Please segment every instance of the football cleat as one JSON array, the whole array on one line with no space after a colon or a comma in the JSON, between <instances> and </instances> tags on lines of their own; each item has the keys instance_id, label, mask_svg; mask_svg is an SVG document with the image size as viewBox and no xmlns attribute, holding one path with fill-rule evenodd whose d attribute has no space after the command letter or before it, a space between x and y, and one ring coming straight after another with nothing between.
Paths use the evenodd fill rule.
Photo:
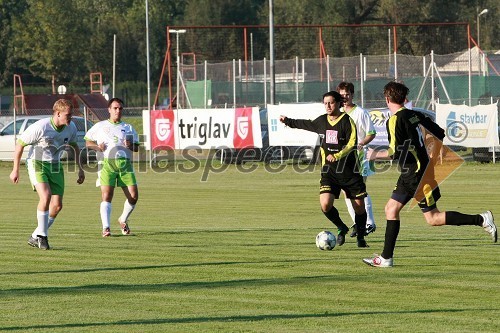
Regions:
<instances>
[{"instance_id":1,"label":"football cleat","mask_svg":"<svg viewBox=\"0 0 500 333\"><path fill-rule=\"evenodd\" d=\"M352 228L352 233L351 231L350 237L353 238L357 236L357 228L356 224L354 224L350 227Z\"/></svg>"},{"instance_id":2,"label":"football cleat","mask_svg":"<svg viewBox=\"0 0 500 333\"><path fill-rule=\"evenodd\" d=\"M121 231L123 235L129 235L130 233L130 228L129 228L127 223L125 222L120 222L119 220L120 228L121 226Z\"/></svg>"},{"instance_id":3,"label":"football cleat","mask_svg":"<svg viewBox=\"0 0 500 333\"><path fill-rule=\"evenodd\" d=\"M490 211L486 211L485 213L479 214L483 217L483 222L482 226L486 232L487 232L491 235L493 242L497 242L497 228L494 222L494 218L492 212Z\"/></svg>"},{"instance_id":4,"label":"football cleat","mask_svg":"<svg viewBox=\"0 0 500 333\"><path fill-rule=\"evenodd\" d=\"M49 250L50 248L48 241L48 238L45 236L38 236L35 238L31 236L30 236L28 240L28 244L33 247L36 247L45 250Z\"/></svg>"},{"instance_id":5,"label":"football cleat","mask_svg":"<svg viewBox=\"0 0 500 333\"><path fill-rule=\"evenodd\" d=\"M102 232L102 237L110 237L111 235L110 228L104 228Z\"/></svg>"},{"instance_id":6,"label":"football cleat","mask_svg":"<svg viewBox=\"0 0 500 333\"><path fill-rule=\"evenodd\" d=\"M367 244L365 239L358 239L357 242L357 246L360 248L365 248L369 247L368 244Z\"/></svg>"},{"instance_id":7,"label":"football cleat","mask_svg":"<svg viewBox=\"0 0 500 333\"><path fill-rule=\"evenodd\" d=\"M365 235L370 235L368 234L372 233L376 231L376 225L372 224L370 224L366 226L366 231Z\"/></svg>"},{"instance_id":8,"label":"football cleat","mask_svg":"<svg viewBox=\"0 0 500 333\"><path fill-rule=\"evenodd\" d=\"M379 255L378 255L373 258L367 258L363 259L363 262L371 266L376 267L393 267L393 258L386 259Z\"/></svg>"},{"instance_id":9,"label":"football cleat","mask_svg":"<svg viewBox=\"0 0 500 333\"><path fill-rule=\"evenodd\" d=\"M338 246L342 246L345 242L345 236L348 232L350 230L346 227L345 231L339 228L338 231L337 242Z\"/></svg>"}]
</instances>

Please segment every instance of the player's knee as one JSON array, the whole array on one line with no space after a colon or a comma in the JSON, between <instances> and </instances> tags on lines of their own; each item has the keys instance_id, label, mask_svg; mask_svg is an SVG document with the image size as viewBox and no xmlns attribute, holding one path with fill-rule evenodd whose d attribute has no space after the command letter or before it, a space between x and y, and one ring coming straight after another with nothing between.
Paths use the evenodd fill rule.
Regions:
<instances>
[{"instance_id":1,"label":"player's knee","mask_svg":"<svg viewBox=\"0 0 500 333\"><path fill-rule=\"evenodd\" d=\"M322 212L325 213L326 213L330 210L332 206L327 202L321 202L320 204Z\"/></svg>"},{"instance_id":2,"label":"player's knee","mask_svg":"<svg viewBox=\"0 0 500 333\"><path fill-rule=\"evenodd\" d=\"M52 213L56 215L62 210L63 206L62 204L60 204L52 206L50 210L51 210Z\"/></svg>"}]
</instances>

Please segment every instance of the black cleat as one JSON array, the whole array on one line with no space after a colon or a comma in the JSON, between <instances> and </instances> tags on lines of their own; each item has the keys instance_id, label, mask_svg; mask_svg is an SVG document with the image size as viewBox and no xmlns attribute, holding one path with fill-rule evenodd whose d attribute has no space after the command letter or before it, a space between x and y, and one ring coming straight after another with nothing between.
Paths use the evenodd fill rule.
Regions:
<instances>
[{"instance_id":1,"label":"black cleat","mask_svg":"<svg viewBox=\"0 0 500 333\"><path fill-rule=\"evenodd\" d=\"M376 226L372 224L371 225L367 225L365 235L370 235L368 234L372 233L376 231Z\"/></svg>"},{"instance_id":2,"label":"black cleat","mask_svg":"<svg viewBox=\"0 0 500 333\"><path fill-rule=\"evenodd\" d=\"M366 240L362 239L358 239L357 242L357 246L360 248L365 248L369 247L367 243L366 244Z\"/></svg>"},{"instance_id":3,"label":"black cleat","mask_svg":"<svg viewBox=\"0 0 500 333\"><path fill-rule=\"evenodd\" d=\"M340 247L341 246L345 243L345 236L348 232L349 230L348 228L344 230L338 229L337 243Z\"/></svg>"},{"instance_id":4,"label":"black cleat","mask_svg":"<svg viewBox=\"0 0 500 333\"><path fill-rule=\"evenodd\" d=\"M350 235L351 238L353 238L357 236L357 227L355 223L352 227L352 231Z\"/></svg>"}]
</instances>

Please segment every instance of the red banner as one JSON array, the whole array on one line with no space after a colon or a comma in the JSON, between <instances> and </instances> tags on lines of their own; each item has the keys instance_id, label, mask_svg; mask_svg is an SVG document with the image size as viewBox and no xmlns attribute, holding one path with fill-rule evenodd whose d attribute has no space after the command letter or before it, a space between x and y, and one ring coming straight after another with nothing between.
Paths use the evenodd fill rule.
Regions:
<instances>
[{"instance_id":1,"label":"red banner","mask_svg":"<svg viewBox=\"0 0 500 333\"><path fill-rule=\"evenodd\" d=\"M150 114L150 122L151 144L151 149L155 149L161 147L163 148L168 147L175 150L175 137L174 132L175 116L173 110L153 110Z\"/></svg>"},{"instance_id":2,"label":"red banner","mask_svg":"<svg viewBox=\"0 0 500 333\"><path fill-rule=\"evenodd\" d=\"M235 111L234 132L233 139L234 148L243 148L254 147L253 133L252 120L252 110L251 106L246 108L236 108Z\"/></svg>"}]
</instances>

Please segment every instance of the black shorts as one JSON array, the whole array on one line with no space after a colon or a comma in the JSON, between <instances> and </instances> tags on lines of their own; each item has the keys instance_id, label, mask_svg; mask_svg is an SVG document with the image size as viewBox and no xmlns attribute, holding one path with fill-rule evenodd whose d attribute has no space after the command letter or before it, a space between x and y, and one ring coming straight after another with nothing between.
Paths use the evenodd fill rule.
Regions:
<instances>
[{"instance_id":1,"label":"black shorts","mask_svg":"<svg viewBox=\"0 0 500 333\"><path fill-rule=\"evenodd\" d=\"M436 204L440 197L441 197L439 188L436 182L434 181L429 184L421 184L422 177L417 174L410 176L407 175L399 177L396 185L391 196L392 199L403 204L404 205L409 202L412 198L416 198L416 199L421 210L424 213L436 208Z\"/></svg>"},{"instance_id":2,"label":"black shorts","mask_svg":"<svg viewBox=\"0 0 500 333\"><path fill-rule=\"evenodd\" d=\"M333 172L326 172L322 173L320 183L320 194L325 193L332 193L337 200L342 189L345 193L347 198L352 199L359 199L363 198L367 196L366 185L361 175L357 173L352 175L350 178L340 178Z\"/></svg>"}]
</instances>

